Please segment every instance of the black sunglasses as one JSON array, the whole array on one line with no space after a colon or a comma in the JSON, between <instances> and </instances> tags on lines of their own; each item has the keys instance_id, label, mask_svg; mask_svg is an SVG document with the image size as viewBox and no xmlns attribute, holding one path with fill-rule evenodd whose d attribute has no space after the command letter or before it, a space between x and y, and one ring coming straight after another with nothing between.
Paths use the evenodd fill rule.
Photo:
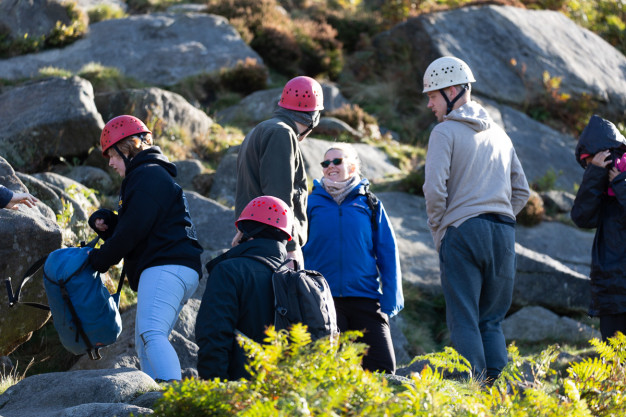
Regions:
<instances>
[{"instance_id":1,"label":"black sunglasses","mask_svg":"<svg viewBox=\"0 0 626 417\"><path fill-rule=\"evenodd\" d=\"M331 162L336 166L338 166L342 164L343 158L336 158L332 160L326 160L320 163L323 168L326 168L330 166Z\"/></svg>"}]
</instances>

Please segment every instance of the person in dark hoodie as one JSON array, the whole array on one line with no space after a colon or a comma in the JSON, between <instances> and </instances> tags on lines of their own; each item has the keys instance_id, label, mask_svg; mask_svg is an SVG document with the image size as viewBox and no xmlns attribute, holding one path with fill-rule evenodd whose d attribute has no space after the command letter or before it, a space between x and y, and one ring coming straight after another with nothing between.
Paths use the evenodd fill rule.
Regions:
<instances>
[{"instance_id":1,"label":"person in dark hoodie","mask_svg":"<svg viewBox=\"0 0 626 417\"><path fill-rule=\"evenodd\" d=\"M591 255L592 259L590 275L591 281L591 303L588 315L599 317L601 334L604 341L619 331L626 334L626 233L626 169L626 139L611 122L594 114L581 134L575 152L577 161L585 170L584 174L571 211L571 218L578 227L596 229Z\"/></svg>"},{"instance_id":2,"label":"person in dark hoodie","mask_svg":"<svg viewBox=\"0 0 626 417\"><path fill-rule=\"evenodd\" d=\"M105 125L101 135L102 154L109 159L109 165L123 178L116 215L112 210L100 209L90 217L89 224L105 242L101 247L90 251L89 260L92 266L100 272L104 272L124 259L124 267L131 289L137 292L137 305L135 339L141 370L157 381L181 380L181 369L178 357L168 338L183 306L195 291L202 273L200 257L203 249L198 242L183 189L173 180L177 173L176 167L162 153L159 147L153 145L151 132L141 120L129 115L123 115L114 118Z\"/></svg>"},{"instance_id":3,"label":"person in dark hoodie","mask_svg":"<svg viewBox=\"0 0 626 417\"><path fill-rule=\"evenodd\" d=\"M305 267L301 249L307 240L307 224L306 209L308 190L304 161L299 145L318 124L320 119L320 112L323 108L323 94L321 85L311 77L300 76L292 79L286 83L274 113L274 117L259 124L245 137L238 154L235 216L238 217L248 203L253 199L262 195L271 195L279 198L289 205L294 215L294 229L291 233L293 238L287 245L290 257L297 260L300 266ZM233 245L237 243L241 237L239 230L233 240Z\"/></svg>"},{"instance_id":4,"label":"person in dark hoodie","mask_svg":"<svg viewBox=\"0 0 626 417\"><path fill-rule=\"evenodd\" d=\"M248 203L235 223L236 228L241 232L241 238L233 248L207 263L208 281L197 316L195 328L196 342L199 348L197 368L199 376L204 379L216 378L234 380L249 377L245 368L246 358L235 337L240 333L257 342L263 342L266 328L274 323L274 293L272 285L273 271L260 261L249 257L262 257L277 268L287 260L286 243L292 239L293 215L288 205L278 198L271 196L260 196Z\"/></svg>"}]
</instances>

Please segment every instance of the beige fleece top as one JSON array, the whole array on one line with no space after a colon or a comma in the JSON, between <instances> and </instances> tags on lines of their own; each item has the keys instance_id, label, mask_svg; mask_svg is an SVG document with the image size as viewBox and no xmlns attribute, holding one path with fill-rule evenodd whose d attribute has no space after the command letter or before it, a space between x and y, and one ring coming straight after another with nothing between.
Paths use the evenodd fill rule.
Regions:
<instances>
[{"instance_id":1,"label":"beige fleece top","mask_svg":"<svg viewBox=\"0 0 626 417\"><path fill-rule=\"evenodd\" d=\"M503 129L496 125L482 106L472 100L448 114L433 130L430 136L426 161L424 191L429 226L438 252L446 229L450 226L459 227L465 220L484 213L496 213L506 215L514 219L525 205L530 195L529 187L523 170L510 139Z\"/></svg>"}]
</instances>

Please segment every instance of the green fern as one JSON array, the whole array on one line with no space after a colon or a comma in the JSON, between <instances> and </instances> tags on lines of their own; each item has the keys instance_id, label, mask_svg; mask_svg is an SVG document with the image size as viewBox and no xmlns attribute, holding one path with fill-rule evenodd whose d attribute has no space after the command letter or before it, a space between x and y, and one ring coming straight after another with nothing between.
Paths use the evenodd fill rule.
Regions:
<instances>
[{"instance_id":1,"label":"green fern","mask_svg":"<svg viewBox=\"0 0 626 417\"><path fill-rule=\"evenodd\" d=\"M201 381L194 379L168 385L163 396L154 407L156 416L247 416L251 417L284 416L386 416L495 416L518 417L537 416L562 417L613 416L626 414L624 355L626 351L626 339L620 334L606 342L590 341L599 356L570 365L567 378L561 379L551 368L558 353L558 346L550 346L538 355L523 358L514 344L508 346L510 361L494 385L487 388L471 378L461 381L445 378L445 372L469 372L469 363L452 348L420 357L429 361L432 366L427 366L400 385L391 386L383 375L363 370L361 364L366 345L354 342L362 333L354 332L342 334L337 341L323 339L312 342L305 326L297 325L286 331L267 328L264 344L259 344L240 335L239 340L249 360L250 380L230 381L213 380ZM524 380L522 368L533 375L529 380Z\"/></svg>"}]
</instances>

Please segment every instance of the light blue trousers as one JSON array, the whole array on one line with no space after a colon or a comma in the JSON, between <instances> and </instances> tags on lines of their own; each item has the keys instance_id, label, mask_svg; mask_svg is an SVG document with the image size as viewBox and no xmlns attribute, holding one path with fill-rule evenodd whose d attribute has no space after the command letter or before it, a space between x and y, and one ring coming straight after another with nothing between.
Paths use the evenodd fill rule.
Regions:
<instances>
[{"instance_id":1,"label":"light blue trousers","mask_svg":"<svg viewBox=\"0 0 626 417\"><path fill-rule=\"evenodd\" d=\"M136 348L140 363L141 370L154 379L165 380L181 380L181 366L176 352L168 339L182 308L198 287L199 280L198 273L193 269L179 265L165 265L145 269L141 274L138 288L135 339Z\"/></svg>"}]
</instances>

